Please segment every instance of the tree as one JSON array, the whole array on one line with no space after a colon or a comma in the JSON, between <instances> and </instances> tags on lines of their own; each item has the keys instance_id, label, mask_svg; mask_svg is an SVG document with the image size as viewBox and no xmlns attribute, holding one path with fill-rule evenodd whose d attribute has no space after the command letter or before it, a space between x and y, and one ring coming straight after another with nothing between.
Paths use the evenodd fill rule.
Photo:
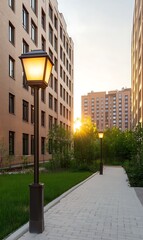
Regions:
<instances>
[{"instance_id":1,"label":"tree","mask_svg":"<svg viewBox=\"0 0 143 240\"><path fill-rule=\"evenodd\" d=\"M117 163L121 162L122 164L126 159L131 160L133 152L134 147L134 139L132 131L129 131L127 130L123 132L118 128L114 127L111 129L106 129L104 133L104 140L103 151L105 162L108 163L117 162Z\"/></svg>"},{"instance_id":2,"label":"tree","mask_svg":"<svg viewBox=\"0 0 143 240\"><path fill-rule=\"evenodd\" d=\"M65 168L69 167L70 162L71 158L72 148L72 135L70 131L66 130L62 127L58 125L55 126L54 125L50 131L49 130L47 148L48 150L52 155L51 163L53 168L57 168L62 167L60 168Z\"/></svg>"},{"instance_id":3,"label":"tree","mask_svg":"<svg viewBox=\"0 0 143 240\"><path fill-rule=\"evenodd\" d=\"M132 155L133 155L133 157L139 165L143 165L143 127L142 129L140 122L133 132L134 144L133 149L134 151Z\"/></svg>"},{"instance_id":4,"label":"tree","mask_svg":"<svg viewBox=\"0 0 143 240\"><path fill-rule=\"evenodd\" d=\"M96 158L97 156L97 144L95 144L97 139L97 130L95 124L92 123L90 118L89 120L89 118L82 122L80 129L76 130L76 131L74 134L74 157L78 166L83 165L87 166L91 165Z\"/></svg>"}]
</instances>

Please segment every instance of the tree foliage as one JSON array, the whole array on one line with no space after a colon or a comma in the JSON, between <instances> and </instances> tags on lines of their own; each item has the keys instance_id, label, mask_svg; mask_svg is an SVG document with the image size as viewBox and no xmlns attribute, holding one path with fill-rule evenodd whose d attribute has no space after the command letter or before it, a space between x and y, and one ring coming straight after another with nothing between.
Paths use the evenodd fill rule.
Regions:
<instances>
[{"instance_id":1,"label":"tree foliage","mask_svg":"<svg viewBox=\"0 0 143 240\"><path fill-rule=\"evenodd\" d=\"M113 127L114 128L105 130L104 135L104 137L103 142L104 140L103 149L104 147L103 151L105 160L108 163L117 162L121 162L121 163L127 159L131 160L133 149L132 147L134 142L133 135L132 131L129 131L127 130L123 132L117 128Z\"/></svg>"},{"instance_id":2,"label":"tree foliage","mask_svg":"<svg viewBox=\"0 0 143 240\"><path fill-rule=\"evenodd\" d=\"M97 138L97 130L95 124L92 123L90 119L86 119L81 125L80 129L75 131L74 138L74 157L78 166L83 165L85 166L93 164L94 161L99 153L99 144L96 144Z\"/></svg>"},{"instance_id":3,"label":"tree foliage","mask_svg":"<svg viewBox=\"0 0 143 240\"><path fill-rule=\"evenodd\" d=\"M49 132L47 140L47 148L48 150L52 155L51 163L53 168L66 168L68 167L70 163L70 159L72 155L72 136L70 131L66 130L62 127L58 125L57 126L53 126L51 130Z\"/></svg>"},{"instance_id":4,"label":"tree foliage","mask_svg":"<svg viewBox=\"0 0 143 240\"><path fill-rule=\"evenodd\" d=\"M58 167L65 168L72 166L73 164L78 168L91 169L96 163L96 168L100 161L100 141L98 137L98 131L95 124L92 123L90 119L86 119L76 131L72 137L72 133L59 126L55 126L49 131L48 138L48 142L47 146L52 155L52 159L51 161L53 168ZM104 130L104 135L102 143L103 160L104 164L118 164L122 165L127 160L133 164L143 165L143 129L140 124L133 130L122 131L118 128L114 127L112 129L108 129Z\"/></svg>"}]
</instances>

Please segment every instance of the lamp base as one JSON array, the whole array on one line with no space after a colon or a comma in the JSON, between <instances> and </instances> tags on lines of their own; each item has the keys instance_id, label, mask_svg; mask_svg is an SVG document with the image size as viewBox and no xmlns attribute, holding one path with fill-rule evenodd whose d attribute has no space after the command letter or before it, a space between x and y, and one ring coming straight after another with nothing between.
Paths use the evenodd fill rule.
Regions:
<instances>
[{"instance_id":1,"label":"lamp base","mask_svg":"<svg viewBox=\"0 0 143 240\"><path fill-rule=\"evenodd\" d=\"M32 233L42 233L44 230L44 184L36 184L34 183L29 185L30 189L30 211L29 228L29 232Z\"/></svg>"},{"instance_id":2,"label":"lamp base","mask_svg":"<svg viewBox=\"0 0 143 240\"><path fill-rule=\"evenodd\" d=\"M100 163L100 175L103 175L103 163Z\"/></svg>"}]
</instances>

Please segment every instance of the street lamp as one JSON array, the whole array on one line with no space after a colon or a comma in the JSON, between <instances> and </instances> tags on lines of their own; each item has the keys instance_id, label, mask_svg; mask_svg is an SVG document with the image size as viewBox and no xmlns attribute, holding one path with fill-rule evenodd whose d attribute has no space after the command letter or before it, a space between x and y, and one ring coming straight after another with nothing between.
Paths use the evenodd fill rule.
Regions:
<instances>
[{"instance_id":1,"label":"street lamp","mask_svg":"<svg viewBox=\"0 0 143 240\"><path fill-rule=\"evenodd\" d=\"M44 229L44 210L43 212L44 206L44 184L39 183L39 88L46 88L48 85L49 80L52 69L53 64L46 52L42 50L33 50L33 51L26 53L23 54L19 57L21 60L24 72L28 85L34 88L34 183L30 184L30 212L29 227L29 231L32 233L42 233Z\"/></svg>"},{"instance_id":2,"label":"street lamp","mask_svg":"<svg viewBox=\"0 0 143 240\"><path fill-rule=\"evenodd\" d=\"M102 139L104 135L104 133L102 132L100 132L99 131L98 136L100 140L100 175L103 175L103 167L102 154Z\"/></svg>"}]
</instances>

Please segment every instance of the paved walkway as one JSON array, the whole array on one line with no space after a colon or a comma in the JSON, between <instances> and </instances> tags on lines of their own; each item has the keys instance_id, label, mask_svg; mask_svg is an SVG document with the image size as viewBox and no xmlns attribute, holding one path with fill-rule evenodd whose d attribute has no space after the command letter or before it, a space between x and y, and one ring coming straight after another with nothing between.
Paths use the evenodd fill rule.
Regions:
<instances>
[{"instance_id":1,"label":"paved walkway","mask_svg":"<svg viewBox=\"0 0 143 240\"><path fill-rule=\"evenodd\" d=\"M143 208L133 188L128 187L127 177L124 171L121 167L105 167L103 175L96 174L82 185L77 188L64 198L62 198L60 202L48 210L45 214L45 231L41 234L31 234L28 232L19 238L21 240L92 240L143 240Z\"/></svg>"}]
</instances>

